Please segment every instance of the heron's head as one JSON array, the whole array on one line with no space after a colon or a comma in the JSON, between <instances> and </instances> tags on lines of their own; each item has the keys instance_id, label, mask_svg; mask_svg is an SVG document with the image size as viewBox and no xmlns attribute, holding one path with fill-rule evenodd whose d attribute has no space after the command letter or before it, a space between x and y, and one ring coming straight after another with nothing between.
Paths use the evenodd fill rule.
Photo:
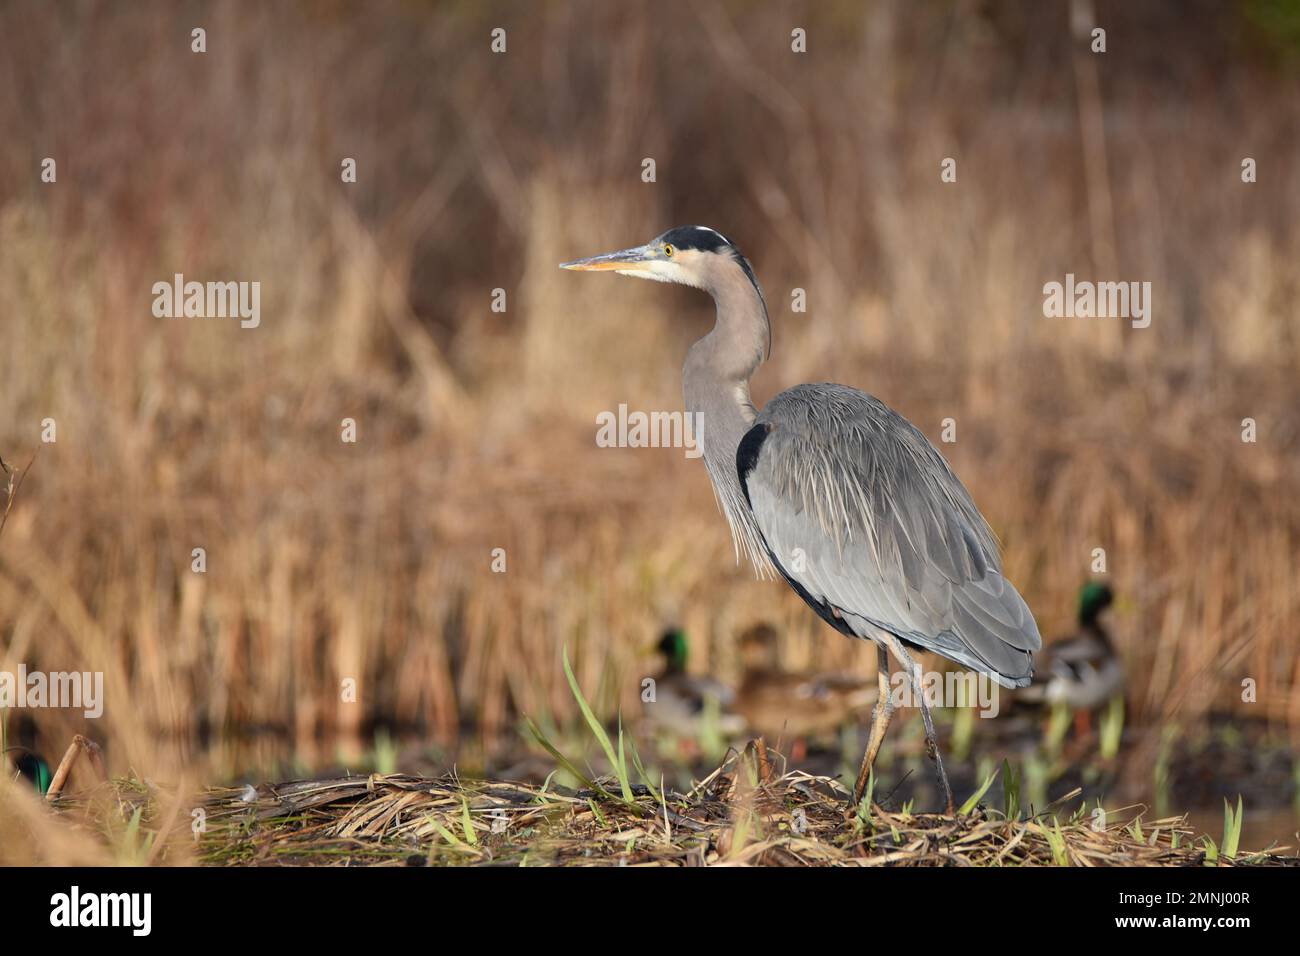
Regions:
<instances>
[{"instance_id":1,"label":"heron's head","mask_svg":"<svg viewBox=\"0 0 1300 956\"><path fill-rule=\"evenodd\" d=\"M701 226L683 226L669 230L644 245L564 263L559 268L581 271L610 271L625 275L687 285L708 290L716 288L719 277L738 268L758 289L752 270L748 262L725 236L713 229Z\"/></svg>"}]
</instances>

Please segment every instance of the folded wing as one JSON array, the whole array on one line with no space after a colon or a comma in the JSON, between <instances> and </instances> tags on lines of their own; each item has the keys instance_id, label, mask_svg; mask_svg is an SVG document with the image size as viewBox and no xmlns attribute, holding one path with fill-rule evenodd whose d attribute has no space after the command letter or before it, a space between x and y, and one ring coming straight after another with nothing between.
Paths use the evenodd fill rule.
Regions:
<instances>
[{"instance_id":1,"label":"folded wing","mask_svg":"<svg viewBox=\"0 0 1300 956\"><path fill-rule=\"evenodd\" d=\"M806 601L843 632L869 637L873 626L988 675L1009 687L1028 684L1033 673L1031 653L1042 645L1037 626L1022 597L1002 575L996 542L967 492L943 458L916 427L873 397L844 385L798 385L770 401L737 451L740 482L775 564Z\"/></svg>"}]
</instances>

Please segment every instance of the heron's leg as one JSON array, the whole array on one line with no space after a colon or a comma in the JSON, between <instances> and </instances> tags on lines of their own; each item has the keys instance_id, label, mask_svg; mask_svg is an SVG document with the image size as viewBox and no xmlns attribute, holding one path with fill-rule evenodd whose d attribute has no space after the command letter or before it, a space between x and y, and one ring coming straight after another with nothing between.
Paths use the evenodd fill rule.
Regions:
<instances>
[{"instance_id":1,"label":"heron's leg","mask_svg":"<svg viewBox=\"0 0 1300 956\"><path fill-rule=\"evenodd\" d=\"M927 755L935 762L938 778L946 800L945 813L950 816L955 815L954 801L950 785L944 768L930 711L921 688L922 669L918 661L909 661L913 691L919 701L925 728Z\"/></svg>"},{"instance_id":2,"label":"heron's leg","mask_svg":"<svg viewBox=\"0 0 1300 956\"><path fill-rule=\"evenodd\" d=\"M945 812L949 815L955 815L955 809L951 788L942 761L932 717L922 689L922 670L919 662L914 660L901 643L894 635L886 633L885 638L890 649L903 667L908 672L913 694L919 703L924 723L927 754L935 763L938 779L946 801Z\"/></svg>"},{"instance_id":3,"label":"heron's leg","mask_svg":"<svg viewBox=\"0 0 1300 956\"><path fill-rule=\"evenodd\" d=\"M854 800L855 806L862 801L872 768L892 717L894 708L890 687L888 654L884 646L877 645L878 655L878 699L873 711L873 717L868 744L854 788Z\"/></svg>"}]
</instances>

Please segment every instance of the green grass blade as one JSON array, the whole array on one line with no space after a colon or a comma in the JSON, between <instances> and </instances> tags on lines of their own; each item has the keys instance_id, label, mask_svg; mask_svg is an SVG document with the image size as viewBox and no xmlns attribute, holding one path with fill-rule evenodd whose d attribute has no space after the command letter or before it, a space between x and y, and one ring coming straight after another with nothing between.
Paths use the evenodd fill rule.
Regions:
<instances>
[{"instance_id":1,"label":"green grass blade","mask_svg":"<svg viewBox=\"0 0 1300 956\"><path fill-rule=\"evenodd\" d=\"M620 714L618 720L618 760L616 766L616 770L625 802L632 803L633 797L626 757L625 742Z\"/></svg>"},{"instance_id":2,"label":"green grass blade","mask_svg":"<svg viewBox=\"0 0 1300 956\"><path fill-rule=\"evenodd\" d=\"M1052 853L1054 864L1063 867L1069 865L1069 859L1064 836L1060 828L1059 820L1054 817L1052 829L1042 828L1047 839Z\"/></svg>"},{"instance_id":3,"label":"green grass blade","mask_svg":"<svg viewBox=\"0 0 1300 956\"><path fill-rule=\"evenodd\" d=\"M583 787L596 790L602 789L583 773L554 746L531 718L525 717L526 726L537 742L547 750L562 768L576 778Z\"/></svg>"},{"instance_id":4,"label":"green grass blade","mask_svg":"<svg viewBox=\"0 0 1300 956\"><path fill-rule=\"evenodd\" d=\"M995 769L990 773L977 791L963 803L958 812L959 816L969 815L974 810L990 788L997 776L999 770Z\"/></svg>"},{"instance_id":5,"label":"green grass blade","mask_svg":"<svg viewBox=\"0 0 1300 956\"><path fill-rule=\"evenodd\" d=\"M1238 851L1243 818L1243 807L1240 794L1235 813L1225 798L1225 821L1222 845L1222 854L1230 859L1235 858Z\"/></svg>"},{"instance_id":6,"label":"green grass blade","mask_svg":"<svg viewBox=\"0 0 1300 956\"><path fill-rule=\"evenodd\" d=\"M475 852L452 832L443 826L430 815L425 818L452 849L462 852ZM435 854L436 845L431 843L428 858L431 864L436 860Z\"/></svg>"},{"instance_id":7,"label":"green grass blade","mask_svg":"<svg viewBox=\"0 0 1300 956\"><path fill-rule=\"evenodd\" d=\"M565 645L562 652L563 669L573 695L589 728L605 753L609 763L619 777L624 802L629 803L635 802L628 779L606 731L592 710L581 690L571 667Z\"/></svg>"},{"instance_id":8,"label":"green grass blade","mask_svg":"<svg viewBox=\"0 0 1300 956\"><path fill-rule=\"evenodd\" d=\"M863 796L857 807L857 818L863 826L870 827L871 817L871 807L874 795L875 780L873 767L869 773L867 784L864 790Z\"/></svg>"},{"instance_id":9,"label":"green grass blade","mask_svg":"<svg viewBox=\"0 0 1300 956\"><path fill-rule=\"evenodd\" d=\"M1020 795L1020 771L1012 769L1009 761L1004 759L1003 766L1004 796L1004 815L1007 820L1014 821L1019 819L1021 806Z\"/></svg>"},{"instance_id":10,"label":"green grass blade","mask_svg":"<svg viewBox=\"0 0 1300 956\"><path fill-rule=\"evenodd\" d=\"M477 846L479 841L477 835L476 830L473 824L468 801L464 794L461 794L462 810L462 826L465 833L465 838L467 843L472 846Z\"/></svg>"},{"instance_id":11,"label":"green grass blade","mask_svg":"<svg viewBox=\"0 0 1300 956\"><path fill-rule=\"evenodd\" d=\"M1122 741L1125 718L1125 700L1122 695L1118 695L1109 702L1100 722L1100 752L1103 759L1112 759L1118 755Z\"/></svg>"},{"instance_id":12,"label":"green grass blade","mask_svg":"<svg viewBox=\"0 0 1300 956\"><path fill-rule=\"evenodd\" d=\"M1071 712L1068 706L1059 702L1054 702L1050 710L1048 723L1045 732L1045 748L1048 754L1055 758L1060 752L1071 722Z\"/></svg>"},{"instance_id":13,"label":"green grass blade","mask_svg":"<svg viewBox=\"0 0 1300 956\"><path fill-rule=\"evenodd\" d=\"M1219 854L1218 847L1212 839L1207 836L1203 838L1205 846L1205 855L1204 866L1217 866Z\"/></svg>"}]
</instances>

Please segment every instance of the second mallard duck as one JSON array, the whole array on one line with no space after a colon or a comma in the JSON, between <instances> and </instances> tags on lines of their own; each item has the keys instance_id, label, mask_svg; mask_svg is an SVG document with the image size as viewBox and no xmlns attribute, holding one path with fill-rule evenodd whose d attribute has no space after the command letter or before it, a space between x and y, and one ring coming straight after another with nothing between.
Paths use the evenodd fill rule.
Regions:
<instances>
[{"instance_id":1,"label":"second mallard duck","mask_svg":"<svg viewBox=\"0 0 1300 956\"><path fill-rule=\"evenodd\" d=\"M777 631L769 624L759 624L743 633L739 641L744 671L733 705L735 711L745 718L753 733L762 734L771 744L780 739L790 742L793 759L800 759L807 738L837 731L864 710L874 705L878 696L877 684L838 674L813 674L784 671L778 664Z\"/></svg>"},{"instance_id":2,"label":"second mallard duck","mask_svg":"<svg viewBox=\"0 0 1300 956\"><path fill-rule=\"evenodd\" d=\"M643 692L643 713L653 729L686 740L695 740L712 729L726 738L744 733L744 720L730 711L736 694L730 687L710 677L692 675L687 672L688 645L685 633L680 628L670 628L664 632L655 648L664 661L660 674L654 678L653 699L646 700Z\"/></svg>"},{"instance_id":3,"label":"second mallard duck","mask_svg":"<svg viewBox=\"0 0 1300 956\"><path fill-rule=\"evenodd\" d=\"M1077 632L1049 644L1045 650L1046 660L1034 677L1032 685L1018 692L1021 699L1031 703L1062 704L1081 714L1096 709L1121 692L1125 678L1123 663L1100 616L1114 601L1113 593L1107 585L1090 581L1080 591Z\"/></svg>"}]
</instances>

